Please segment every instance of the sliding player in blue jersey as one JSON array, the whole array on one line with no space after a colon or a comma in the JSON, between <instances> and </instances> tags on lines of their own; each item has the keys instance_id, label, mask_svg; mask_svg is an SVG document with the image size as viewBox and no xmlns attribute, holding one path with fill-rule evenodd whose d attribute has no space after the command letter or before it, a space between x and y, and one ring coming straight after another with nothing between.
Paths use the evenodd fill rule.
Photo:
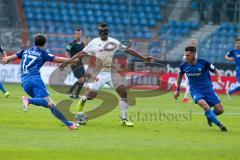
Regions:
<instances>
[{"instance_id":1,"label":"sliding player in blue jersey","mask_svg":"<svg viewBox=\"0 0 240 160\"><path fill-rule=\"evenodd\" d=\"M10 95L10 94L4 87L1 81L0 83L0 89L4 94L5 97L9 97ZM3 49L1 45L0 48L0 56L2 57L6 56L6 53Z\"/></svg>"},{"instance_id":2,"label":"sliding player in blue jersey","mask_svg":"<svg viewBox=\"0 0 240 160\"><path fill-rule=\"evenodd\" d=\"M13 56L4 57L2 61L3 63L7 63L16 59L22 59L21 64L21 77L22 85L25 91L28 95L32 97L33 98L28 98L25 96L22 97L23 105L23 109L25 112L28 110L29 104L33 104L39 106L45 107L50 109L53 115L61 121L72 130L78 129L78 125L71 122L67 120L63 114L58 110L54 102L49 95L49 94L43 81L40 74L40 69L44 64L46 61L50 61L58 63L62 63L69 59L67 58L59 57L52 55L48 53L44 50L44 47L46 43L46 38L45 36L41 34L37 34L35 37L35 46L31 48L24 50L21 51L16 54L12 55Z\"/></svg>"},{"instance_id":3,"label":"sliding player in blue jersey","mask_svg":"<svg viewBox=\"0 0 240 160\"><path fill-rule=\"evenodd\" d=\"M189 82L190 90L191 95L196 104L197 104L202 108L204 109L206 117L207 117L209 126L212 126L212 122L216 124L221 130L222 131L227 131L226 127L218 120L217 115L219 115L223 113L223 106L220 101L219 97L217 95L214 90L209 71L215 73L217 77L217 81L219 85L222 85L220 73L217 70L211 63L204 59L196 57L196 47L190 46L185 48L185 59L180 66L180 71L177 80L177 88L175 92L174 93L174 98L176 99L178 98L180 94L179 89L180 91L180 85L182 80L183 74L186 74L188 78ZM212 111L210 107L215 107Z\"/></svg>"},{"instance_id":4,"label":"sliding player in blue jersey","mask_svg":"<svg viewBox=\"0 0 240 160\"><path fill-rule=\"evenodd\" d=\"M229 99L231 99L230 95L231 96L234 93L240 91L240 38L237 38L235 41L235 49L234 49L230 51L225 55L225 59L231 61L235 61L236 69L236 75L238 83L238 85L233 88L232 88L229 90L227 90L227 94Z\"/></svg>"}]
</instances>

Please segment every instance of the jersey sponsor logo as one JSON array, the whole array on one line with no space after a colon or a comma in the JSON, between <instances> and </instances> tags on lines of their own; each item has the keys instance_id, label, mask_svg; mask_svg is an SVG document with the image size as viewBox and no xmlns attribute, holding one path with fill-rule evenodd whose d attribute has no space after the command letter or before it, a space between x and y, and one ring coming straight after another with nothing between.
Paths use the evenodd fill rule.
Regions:
<instances>
[{"instance_id":1,"label":"jersey sponsor logo","mask_svg":"<svg viewBox=\"0 0 240 160\"><path fill-rule=\"evenodd\" d=\"M192 77L201 76L203 74L201 73L186 73L188 77Z\"/></svg>"}]
</instances>

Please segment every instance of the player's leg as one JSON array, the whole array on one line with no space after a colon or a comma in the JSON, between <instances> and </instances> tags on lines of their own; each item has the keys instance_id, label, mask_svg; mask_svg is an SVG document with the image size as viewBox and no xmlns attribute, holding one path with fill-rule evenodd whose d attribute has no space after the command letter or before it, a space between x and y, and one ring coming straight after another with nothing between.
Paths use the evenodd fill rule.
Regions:
<instances>
[{"instance_id":1,"label":"player's leg","mask_svg":"<svg viewBox=\"0 0 240 160\"><path fill-rule=\"evenodd\" d=\"M70 98L74 98L73 92L74 90L78 85L78 81L76 81L70 88L67 92L69 94Z\"/></svg>"},{"instance_id":2,"label":"player's leg","mask_svg":"<svg viewBox=\"0 0 240 160\"><path fill-rule=\"evenodd\" d=\"M68 92L71 98L79 98L79 96L80 92L83 87L84 83L84 78L85 70L83 66L76 68L72 68L74 76L74 77L78 79L74 84L69 90ZM75 93L72 92L76 91L75 92Z\"/></svg>"},{"instance_id":3,"label":"player's leg","mask_svg":"<svg viewBox=\"0 0 240 160\"><path fill-rule=\"evenodd\" d=\"M214 90L211 90L205 94L205 98L206 102L210 105L209 106L213 107L212 106L214 107L213 113L214 112L215 115L219 115L223 113L224 112L223 107L222 103L221 105L221 101L220 99Z\"/></svg>"},{"instance_id":4,"label":"player's leg","mask_svg":"<svg viewBox=\"0 0 240 160\"><path fill-rule=\"evenodd\" d=\"M216 115L220 115L224 112L223 105L220 103L218 103L214 105L214 110L213 111Z\"/></svg>"},{"instance_id":5,"label":"player's leg","mask_svg":"<svg viewBox=\"0 0 240 160\"><path fill-rule=\"evenodd\" d=\"M23 107L24 111L27 111L28 109L29 104L32 104L37 106L41 106L47 108L49 108L54 116L60 120L71 129L77 129L77 125L73 124L73 123L68 121L65 117L57 108L53 100L50 98L45 86L41 79L35 79L34 81L38 83L34 83L31 81L25 82L23 85L24 89L32 98L28 98L25 96L23 96Z\"/></svg>"},{"instance_id":6,"label":"player's leg","mask_svg":"<svg viewBox=\"0 0 240 160\"><path fill-rule=\"evenodd\" d=\"M79 78L78 79L78 85L75 90L75 98L79 98L80 93L83 87L85 80L84 81L85 70L83 66L81 66L80 68L79 66L77 73L75 73L75 77Z\"/></svg>"},{"instance_id":7,"label":"player's leg","mask_svg":"<svg viewBox=\"0 0 240 160\"><path fill-rule=\"evenodd\" d=\"M185 103L189 103L190 102L190 98L189 100L188 96L190 88L188 84L186 87L186 88L183 100L181 100Z\"/></svg>"},{"instance_id":8,"label":"player's leg","mask_svg":"<svg viewBox=\"0 0 240 160\"><path fill-rule=\"evenodd\" d=\"M240 91L240 85L239 82L236 86L228 90L227 89L227 93L230 97L233 93L235 93L239 91Z\"/></svg>"},{"instance_id":9,"label":"player's leg","mask_svg":"<svg viewBox=\"0 0 240 160\"><path fill-rule=\"evenodd\" d=\"M127 116L128 112L128 105L127 90L125 86L123 85L121 85L117 87L116 90L116 91L120 97L121 98L119 103L121 111L121 125L123 126L132 127L133 125L133 123L129 121L128 120Z\"/></svg>"},{"instance_id":10,"label":"player's leg","mask_svg":"<svg viewBox=\"0 0 240 160\"><path fill-rule=\"evenodd\" d=\"M3 92L5 97L8 97L10 94L4 87L1 81L0 84L0 90Z\"/></svg>"},{"instance_id":11,"label":"player's leg","mask_svg":"<svg viewBox=\"0 0 240 160\"><path fill-rule=\"evenodd\" d=\"M95 98L97 95L98 90L103 87L106 83L106 80L105 73L102 73L100 72L97 77L94 81L94 82L88 84L88 89L85 95L83 95L77 105L77 109L78 111L82 111L83 108L87 100L91 100Z\"/></svg>"},{"instance_id":12,"label":"player's leg","mask_svg":"<svg viewBox=\"0 0 240 160\"><path fill-rule=\"evenodd\" d=\"M199 99L198 102L197 102L200 107L204 109L206 117L219 127L222 131L227 131L226 127L224 127L220 121L218 119L216 115L211 109L210 107L204 99Z\"/></svg>"},{"instance_id":13,"label":"player's leg","mask_svg":"<svg viewBox=\"0 0 240 160\"><path fill-rule=\"evenodd\" d=\"M75 90L74 98L79 98L79 96L84 84L84 77L82 77L78 79L78 83L76 84L78 84Z\"/></svg>"},{"instance_id":14,"label":"player's leg","mask_svg":"<svg viewBox=\"0 0 240 160\"><path fill-rule=\"evenodd\" d=\"M238 70L237 72L237 76L238 84L234 87L226 91L227 94L229 99L231 99L231 97L230 97L232 94L237 92L240 91L240 73Z\"/></svg>"},{"instance_id":15,"label":"player's leg","mask_svg":"<svg viewBox=\"0 0 240 160\"><path fill-rule=\"evenodd\" d=\"M48 105L48 107L51 111L51 112L55 117L61 121L67 126L69 127L69 129L73 130L77 129L79 125L73 123L67 120L63 113L59 110L55 104L55 103L49 95L48 97L43 98L47 101Z\"/></svg>"}]
</instances>

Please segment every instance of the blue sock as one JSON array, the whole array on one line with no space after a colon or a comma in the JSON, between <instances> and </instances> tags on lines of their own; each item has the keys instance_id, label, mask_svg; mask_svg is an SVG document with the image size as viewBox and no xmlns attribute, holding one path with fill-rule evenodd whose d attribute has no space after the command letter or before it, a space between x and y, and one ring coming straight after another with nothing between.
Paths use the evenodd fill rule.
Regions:
<instances>
[{"instance_id":1,"label":"blue sock","mask_svg":"<svg viewBox=\"0 0 240 160\"><path fill-rule=\"evenodd\" d=\"M46 99L42 98L30 98L28 99L30 104L33 104L38 106L42 106L48 108L49 107L48 102Z\"/></svg>"},{"instance_id":2,"label":"blue sock","mask_svg":"<svg viewBox=\"0 0 240 160\"><path fill-rule=\"evenodd\" d=\"M58 110L56 106L52 107L50 107L50 109L53 115L64 123L65 125L70 126L72 125L72 123L66 119L64 115Z\"/></svg>"},{"instance_id":3,"label":"blue sock","mask_svg":"<svg viewBox=\"0 0 240 160\"><path fill-rule=\"evenodd\" d=\"M208 119L209 119L218 126L222 125L221 124L219 120L217 118L214 112L210 109L206 111L205 114Z\"/></svg>"},{"instance_id":4,"label":"blue sock","mask_svg":"<svg viewBox=\"0 0 240 160\"><path fill-rule=\"evenodd\" d=\"M6 92L5 88L4 88L2 83L0 81L0 89L4 94Z\"/></svg>"},{"instance_id":5,"label":"blue sock","mask_svg":"<svg viewBox=\"0 0 240 160\"><path fill-rule=\"evenodd\" d=\"M229 93L230 95L236 92L240 91L240 86L239 85L234 88L229 90Z\"/></svg>"},{"instance_id":6,"label":"blue sock","mask_svg":"<svg viewBox=\"0 0 240 160\"><path fill-rule=\"evenodd\" d=\"M216 116L218 115L215 109L212 111Z\"/></svg>"}]
</instances>

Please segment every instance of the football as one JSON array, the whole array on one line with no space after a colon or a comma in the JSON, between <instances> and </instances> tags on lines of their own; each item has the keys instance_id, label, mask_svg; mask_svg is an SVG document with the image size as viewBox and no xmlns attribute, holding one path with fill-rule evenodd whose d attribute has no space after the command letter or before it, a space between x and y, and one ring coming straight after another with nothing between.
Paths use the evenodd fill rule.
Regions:
<instances>
[{"instance_id":1,"label":"football","mask_svg":"<svg viewBox=\"0 0 240 160\"><path fill-rule=\"evenodd\" d=\"M87 115L83 112L77 112L75 116L76 122L77 123L81 125L85 125L87 123L88 119Z\"/></svg>"}]
</instances>

